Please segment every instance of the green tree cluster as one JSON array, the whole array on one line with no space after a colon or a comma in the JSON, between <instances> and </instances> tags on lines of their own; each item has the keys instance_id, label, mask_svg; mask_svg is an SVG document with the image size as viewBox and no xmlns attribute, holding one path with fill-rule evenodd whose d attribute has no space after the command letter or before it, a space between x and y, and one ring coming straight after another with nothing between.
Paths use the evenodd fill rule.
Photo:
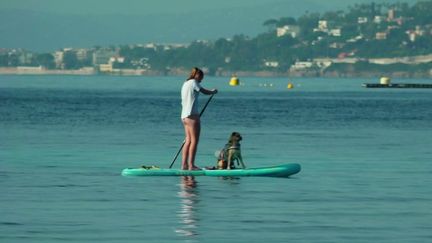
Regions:
<instances>
[{"instance_id":1,"label":"green tree cluster","mask_svg":"<svg viewBox=\"0 0 432 243\"><path fill-rule=\"evenodd\" d=\"M151 47L137 46L111 46L112 50L119 49L119 55L126 58L124 63L114 63L114 68L145 68L164 72L173 69L188 69L192 66L206 67L212 73L219 71L257 71L266 70L282 72L286 72L295 61L304 61L322 57L334 58L347 55L362 58L410 56L428 54L432 54L432 16L429 12L432 8L432 0L423 0L412 4L405 3L385 4L357 4L348 8L347 11L331 11L323 13L306 13L298 18L287 17L266 20L263 24L268 30L252 38L241 34L236 35L229 39L221 38L214 41L195 41L186 46L180 47L169 47L161 45L155 45ZM77 69L81 67L91 65L91 59L78 60L76 52L72 50L64 52L63 69ZM39 65L49 68L54 68L54 57L50 54L36 54L32 60L32 65ZM20 65L19 57L15 55L0 54L0 66L13 66ZM289 34L277 36L276 29L289 25L299 32L294 35ZM318 21L327 21L327 29L318 29ZM386 34L386 39L376 39L377 32L382 32ZM395 14L393 19L388 18L388 10L394 10ZM416 31L415 39L410 38L408 33ZM340 30L341 34L332 34L335 29ZM102 49L97 47L92 50Z\"/></svg>"},{"instance_id":2,"label":"green tree cluster","mask_svg":"<svg viewBox=\"0 0 432 243\"><path fill-rule=\"evenodd\" d=\"M131 64L137 60L145 58L153 69L163 70L167 68L188 68L195 65L204 66L211 70L253 71L262 70L285 71L297 60L308 60L319 57L336 57L347 52L352 56L364 58L410 56L432 53L432 38L431 34L432 26L432 16L429 12L432 7L432 0L427 1L419 1L411 6L407 3L385 4L358 4L351 7L346 11L327 12L322 14L316 13L307 13L297 19L289 17L267 20L262 24L267 28L267 32L260 34L253 38L242 35L236 35L229 39L222 38L212 42L193 42L187 47L167 50L161 47L152 49L139 47L122 47L120 53L128 59ZM299 27L300 33L296 38L286 35L278 37L275 29L287 25ZM335 36L321 30L316 31L319 20L327 20L329 29L341 29L341 36ZM421 28L424 33L418 36L414 41L409 39L407 32L417 28ZM385 32L388 37L383 40L376 40L376 32ZM392 8L396 14L395 19L387 19L388 12ZM268 61L278 62L278 67L271 67L264 65ZM359 23L359 18L367 18L366 23ZM381 21L377 21L375 16L380 16Z\"/></svg>"}]
</instances>

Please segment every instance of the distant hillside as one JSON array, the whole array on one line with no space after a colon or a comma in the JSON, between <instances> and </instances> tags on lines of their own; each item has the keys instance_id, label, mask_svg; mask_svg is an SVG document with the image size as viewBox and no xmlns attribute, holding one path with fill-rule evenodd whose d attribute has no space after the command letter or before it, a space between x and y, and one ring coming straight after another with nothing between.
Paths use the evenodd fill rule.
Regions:
<instances>
[{"instance_id":1,"label":"distant hillside","mask_svg":"<svg viewBox=\"0 0 432 243\"><path fill-rule=\"evenodd\" d=\"M208 39L212 40L223 37L231 37L236 34L242 34L253 36L264 31L263 22L271 18L279 18L285 16L299 17L307 11L312 12L317 11L321 12L329 10L343 9L347 7L344 1L338 0L323 3L319 0L305 0L294 3L290 1L282 1L276 4L241 8L235 8L208 12L180 13L176 15L148 15L144 16L136 15L88 15L58 14L16 10L0 10L0 48L23 48L34 51L51 51L65 47L91 47L97 45L105 46L110 45L154 42L161 43L187 43L199 39Z\"/></svg>"}]
</instances>

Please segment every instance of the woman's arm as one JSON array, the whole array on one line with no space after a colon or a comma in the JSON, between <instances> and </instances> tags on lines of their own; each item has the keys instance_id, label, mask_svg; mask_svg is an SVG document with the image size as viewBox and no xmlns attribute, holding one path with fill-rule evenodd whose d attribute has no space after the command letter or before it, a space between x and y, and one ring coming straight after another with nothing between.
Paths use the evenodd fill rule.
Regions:
<instances>
[{"instance_id":1,"label":"woman's arm","mask_svg":"<svg viewBox=\"0 0 432 243\"><path fill-rule=\"evenodd\" d=\"M207 95L215 94L219 91L216 89L209 90L201 87L200 90L200 92Z\"/></svg>"}]
</instances>

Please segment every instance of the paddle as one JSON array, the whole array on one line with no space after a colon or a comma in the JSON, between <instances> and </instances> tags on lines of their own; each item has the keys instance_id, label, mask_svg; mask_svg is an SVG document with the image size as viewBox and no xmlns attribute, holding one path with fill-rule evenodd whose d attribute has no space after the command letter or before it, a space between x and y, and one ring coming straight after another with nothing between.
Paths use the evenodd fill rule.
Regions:
<instances>
[{"instance_id":1,"label":"paddle","mask_svg":"<svg viewBox=\"0 0 432 243\"><path fill-rule=\"evenodd\" d=\"M184 146L185 142L185 140L184 140L173 160L169 167L170 168L172 168L173 164L174 164L181 151ZM215 94L212 94L201 111L199 115L201 118L201 116L204 112L206 108L210 102L214 95Z\"/></svg>"}]
</instances>

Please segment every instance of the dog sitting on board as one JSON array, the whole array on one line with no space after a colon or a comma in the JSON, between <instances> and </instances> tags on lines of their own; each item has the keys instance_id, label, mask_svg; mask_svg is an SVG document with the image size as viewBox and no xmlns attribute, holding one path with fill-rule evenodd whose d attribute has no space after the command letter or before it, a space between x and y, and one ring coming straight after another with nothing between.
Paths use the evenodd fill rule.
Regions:
<instances>
[{"instance_id":1,"label":"dog sitting on board","mask_svg":"<svg viewBox=\"0 0 432 243\"><path fill-rule=\"evenodd\" d=\"M245 169L246 167L243 161L241 153L241 148L240 141L242 140L242 136L237 132L233 132L230 137L228 142L224 147L219 153L217 164L217 169L228 169L228 170L236 168L234 164L235 160L237 163L237 165L241 166L242 169Z\"/></svg>"}]
</instances>

